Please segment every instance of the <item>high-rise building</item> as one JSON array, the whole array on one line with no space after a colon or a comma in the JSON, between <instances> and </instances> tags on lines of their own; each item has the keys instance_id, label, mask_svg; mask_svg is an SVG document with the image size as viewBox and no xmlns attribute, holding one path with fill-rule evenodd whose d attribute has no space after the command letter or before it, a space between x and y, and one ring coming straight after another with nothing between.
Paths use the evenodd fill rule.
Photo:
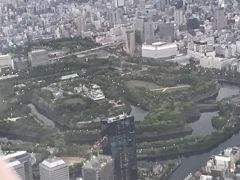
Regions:
<instances>
[{"instance_id":1,"label":"high-rise building","mask_svg":"<svg viewBox=\"0 0 240 180\"><path fill-rule=\"evenodd\" d=\"M153 22L149 19L147 20L145 20L144 25L143 33L144 43L150 44L154 42L154 31Z\"/></svg>"},{"instance_id":2,"label":"high-rise building","mask_svg":"<svg viewBox=\"0 0 240 180\"><path fill-rule=\"evenodd\" d=\"M219 31L220 31L225 28L227 27L227 19L225 15L224 10L223 8L220 8L216 10L215 15L215 28Z\"/></svg>"},{"instance_id":3,"label":"high-rise building","mask_svg":"<svg viewBox=\"0 0 240 180\"><path fill-rule=\"evenodd\" d=\"M8 163L7 167L13 169L21 180L25 180L26 178L25 173L24 164L17 160L9 163Z\"/></svg>"},{"instance_id":4,"label":"high-rise building","mask_svg":"<svg viewBox=\"0 0 240 180\"><path fill-rule=\"evenodd\" d=\"M123 7L125 2L123 1L125 0L114 0L114 4L115 8Z\"/></svg>"},{"instance_id":5,"label":"high-rise building","mask_svg":"<svg viewBox=\"0 0 240 180\"><path fill-rule=\"evenodd\" d=\"M112 15L113 13L113 23L114 25L118 25L122 23L122 19L123 15L122 9L118 8L117 7L114 11L113 9Z\"/></svg>"},{"instance_id":6,"label":"high-rise building","mask_svg":"<svg viewBox=\"0 0 240 180\"><path fill-rule=\"evenodd\" d=\"M156 37L157 37L163 41L172 42L175 38L175 32L174 25L175 24L171 23L160 22L158 25L157 30L155 32Z\"/></svg>"},{"instance_id":7,"label":"high-rise building","mask_svg":"<svg viewBox=\"0 0 240 180\"><path fill-rule=\"evenodd\" d=\"M78 35L82 37L84 36L84 32L86 31L86 21L84 17L85 16L81 16L75 19L75 23L77 28Z\"/></svg>"},{"instance_id":8,"label":"high-rise building","mask_svg":"<svg viewBox=\"0 0 240 180\"><path fill-rule=\"evenodd\" d=\"M165 11L165 10L167 7L168 5L169 7L170 1L171 0L159 0L158 4L159 8L161 11Z\"/></svg>"},{"instance_id":9,"label":"high-rise building","mask_svg":"<svg viewBox=\"0 0 240 180\"><path fill-rule=\"evenodd\" d=\"M14 153L6 155L3 159L9 162L8 165L10 167L14 169L19 176L20 176L21 180L33 180L32 167L32 158L30 154L25 151L19 151Z\"/></svg>"},{"instance_id":10,"label":"high-rise building","mask_svg":"<svg viewBox=\"0 0 240 180\"><path fill-rule=\"evenodd\" d=\"M40 180L69 180L69 168L65 162L61 159L57 158L53 158L51 159L47 159L42 162L39 166L40 172Z\"/></svg>"},{"instance_id":11,"label":"high-rise building","mask_svg":"<svg viewBox=\"0 0 240 180\"><path fill-rule=\"evenodd\" d=\"M218 0L218 5L220 8L224 8L225 4L225 0Z\"/></svg>"},{"instance_id":12,"label":"high-rise building","mask_svg":"<svg viewBox=\"0 0 240 180\"><path fill-rule=\"evenodd\" d=\"M174 19L175 23L177 26L178 27L186 24L184 4L183 1L177 1L176 5L175 3L174 15Z\"/></svg>"},{"instance_id":13,"label":"high-rise building","mask_svg":"<svg viewBox=\"0 0 240 180\"><path fill-rule=\"evenodd\" d=\"M145 4L146 4L145 0L139 0L139 10L144 11L145 9Z\"/></svg>"},{"instance_id":14,"label":"high-rise building","mask_svg":"<svg viewBox=\"0 0 240 180\"><path fill-rule=\"evenodd\" d=\"M41 66L49 64L50 62L48 58L48 54L47 50L43 49L37 49L39 50L34 50L28 53L28 57L32 67Z\"/></svg>"},{"instance_id":15,"label":"high-rise building","mask_svg":"<svg viewBox=\"0 0 240 180\"><path fill-rule=\"evenodd\" d=\"M114 160L114 172L115 180L137 180L137 166L136 149L135 134L135 130L134 117L123 114L116 117L106 119L101 121L101 130L102 136L105 140L102 145L103 149L103 154L107 155L111 155Z\"/></svg>"},{"instance_id":16,"label":"high-rise building","mask_svg":"<svg viewBox=\"0 0 240 180\"><path fill-rule=\"evenodd\" d=\"M135 30L133 29L126 29L125 34L125 43L126 47L125 49L126 53L130 55L130 56L134 56L136 48L135 34Z\"/></svg>"},{"instance_id":17,"label":"high-rise building","mask_svg":"<svg viewBox=\"0 0 240 180\"><path fill-rule=\"evenodd\" d=\"M91 160L85 163L82 169L83 180L114 180L114 162L111 156L99 155L97 157L93 156Z\"/></svg>"},{"instance_id":18,"label":"high-rise building","mask_svg":"<svg viewBox=\"0 0 240 180\"><path fill-rule=\"evenodd\" d=\"M135 30L136 42L139 43L143 43L144 40L143 35L144 37L144 18L137 18L135 22L135 26L134 24Z\"/></svg>"}]
</instances>

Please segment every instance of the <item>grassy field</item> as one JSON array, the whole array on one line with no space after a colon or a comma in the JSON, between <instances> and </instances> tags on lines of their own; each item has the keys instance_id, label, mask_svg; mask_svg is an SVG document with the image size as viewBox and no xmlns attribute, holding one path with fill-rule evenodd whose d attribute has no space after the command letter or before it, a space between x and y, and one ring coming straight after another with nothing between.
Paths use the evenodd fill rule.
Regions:
<instances>
[{"instance_id":1,"label":"grassy field","mask_svg":"<svg viewBox=\"0 0 240 180\"><path fill-rule=\"evenodd\" d=\"M160 88L162 87L154 83L145 81L137 80L129 80L131 81L127 81L126 84L129 88L148 88L149 90L151 89L155 89Z\"/></svg>"}]
</instances>

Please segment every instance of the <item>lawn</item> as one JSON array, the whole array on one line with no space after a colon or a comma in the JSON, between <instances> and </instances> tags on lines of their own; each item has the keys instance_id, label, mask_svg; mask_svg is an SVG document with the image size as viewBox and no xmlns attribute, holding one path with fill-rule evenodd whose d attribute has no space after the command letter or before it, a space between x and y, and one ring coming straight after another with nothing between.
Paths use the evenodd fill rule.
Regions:
<instances>
[{"instance_id":1,"label":"lawn","mask_svg":"<svg viewBox=\"0 0 240 180\"><path fill-rule=\"evenodd\" d=\"M145 81L137 80L129 80L131 81L127 81L126 84L129 88L142 88L155 89L160 88L162 87L154 83Z\"/></svg>"}]
</instances>

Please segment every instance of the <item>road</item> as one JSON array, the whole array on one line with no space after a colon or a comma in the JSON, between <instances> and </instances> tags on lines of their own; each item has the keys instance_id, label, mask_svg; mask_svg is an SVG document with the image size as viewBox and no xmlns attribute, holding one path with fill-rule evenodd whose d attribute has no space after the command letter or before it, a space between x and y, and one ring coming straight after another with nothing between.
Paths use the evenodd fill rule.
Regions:
<instances>
[{"instance_id":1,"label":"road","mask_svg":"<svg viewBox=\"0 0 240 180\"><path fill-rule=\"evenodd\" d=\"M79 55L88 53L94 51L102 49L109 47L112 47L117 46L123 44L122 40L121 42L116 42L105 45L104 45L94 48L79 52L77 52L66 54L62 56L56 57L49 59L50 61L54 61L62 59L68 57L75 55Z\"/></svg>"},{"instance_id":2,"label":"road","mask_svg":"<svg viewBox=\"0 0 240 180\"><path fill-rule=\"evenodd\" d=\"M178 85L180 86L171 87L167 87L154 89L149 90L153 92L154 91L160 91L164 92L168 90L175 90L173 89L177 90L176 89L188 88L192 87L189 85Z\"/></svg>"}]
</instances>

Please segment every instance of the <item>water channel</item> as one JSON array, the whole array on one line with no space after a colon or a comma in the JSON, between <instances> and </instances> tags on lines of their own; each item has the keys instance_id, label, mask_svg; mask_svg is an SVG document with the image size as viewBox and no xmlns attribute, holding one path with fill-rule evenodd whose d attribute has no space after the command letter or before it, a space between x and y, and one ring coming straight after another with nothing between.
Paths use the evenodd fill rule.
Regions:
<instances>
[{"instance_id":1,"label":"water channel","mask_svg":"<svg viewBox=\"0 0 240 180\"><path fill-rule=\"evenodd\" d=\"M190 156L188 157L183 157L181 158L182 162L181 166L169 177L169 180L183 180L189 173L193 173L200 169L201 167L205 165L207 161L212 155L217 154L222 150L223 150L228 147L239 145L240 136L240 132L229 139L210 151L202 154ZM209 134L214 130L211 123L211 119L219 113L217 112L209 112L205 113L202 113L200 119L197 121L191 124L191 125L193 129L193 134L196 135L204 135ZM216 98L217 102L218 101L222 100L224 98L239 94L240 87L224 84L222 84L219 91L218 95Z\"/></svg>"},{"instance_id":2,"label":"water channel","mask_svg":"<svg viewBox=\"0 0 240 180\"><path fill-rule=\"evenodd\" d=\"M191 123L190 124L190 125L193 129L193 135L206 135L211 134L214 130L212 126L211 120L214 116L218 116L218 112L216 111L212 112L207 112L201 113L201 115L198 121ZM216 101L220 101L225 98L228 97L239 94L240 87L224 84L222 84L219 90L218 96L216 97Z\"/></svg>"},{"instance_id":3,"label":"water channel","mask_svg":"<svg viewBox=\"0 0 240 180\"><path fill-rule=\"evenodd\" d=\"M183 180L189 173L193 173L200 169L201 167L205 165L208 159L213 155L218 153L228 147L239 145L240 135L240 133L238 133L217 147L208 152L202 154L189 156L190 157L182 157L181 160L182 161L181 165L169 178L169 180ZM215 130L212 126L211 121L212 117L217 116L219 112L215 111L213 112L207 112L201 113L201 115L198 121L191 123L190 125L193 129L193 135L205 135L210 134ZM219 90L218 96L216 98L217 102L227 97L231 97L231 96L239 94L240 88L240 87L231 85L223 84L222 84ZM135 120L142 121L148 112L144 111L137 107L131 107L133 108L131 114L135 116Z\"/></svg>"},{"instance_id":4,"label":"water channel","mask_svg":"<svg viewBox=\"0 0 240 180\"><path fill-rule=\"evenodd\" d=\"M221 144L217 147L208 152L196 155L194 155L187 157L182 157L181 160L182 161L181 165L169 178L169 180L183 180L189 173L193 173L200 169L201 167L205 165L208 159L213 155L218 153L228 147L235 146L240 144L239 139L240 141L240 133L238 133L226 141ZM211 124L211 118L219 114L216 110L215 112L211 112L201 113L201 116L198 121L195 122L190 124L193 129L193 135L204 135L209 134L214 130ZM222 100L224 98L239 94L240 88L240 87L231 85L223 84L220 88L218 95L216 98L217 102L218 101ZM140 108L135 106L131 106L132 110L131 115L134 115L136 121L143 121L145 116L147 115L147 111L145 111ZM45 117L41 116L41 114L37 112L34 106L30 105L29 105L32 111L32 113L42 120L43 122L49 126L50 126L54 127L55 125L53 122Z\"/></svg>"}]
</instances>

